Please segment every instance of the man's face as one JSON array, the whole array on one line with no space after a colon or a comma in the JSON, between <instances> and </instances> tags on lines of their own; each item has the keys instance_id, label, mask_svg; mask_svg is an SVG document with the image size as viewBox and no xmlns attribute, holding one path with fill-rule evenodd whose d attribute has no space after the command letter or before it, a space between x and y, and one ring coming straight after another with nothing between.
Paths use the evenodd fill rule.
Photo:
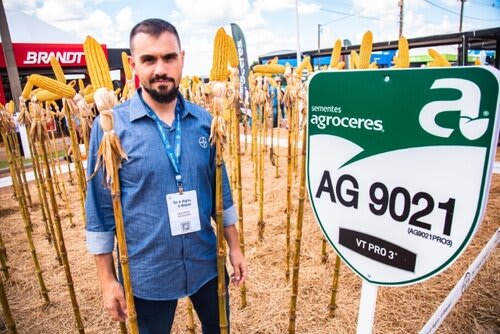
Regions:
<instances>
[{"instance_id":1,"label":"man's face","mask_svg":"<svg viewBox=\"0 0 500 334\"><path fill-rule=\"evenodd\" d=\"M175 100L182 75L184 52L180 50L180 47L175 36L169 32L163 32L158 38L142 33L138 33L133 39L131 47L132 56L128 59L135 73L139 78L141 85L146 93L155 101L161 103L169 103Z\"/></svg>"}]
</instances>

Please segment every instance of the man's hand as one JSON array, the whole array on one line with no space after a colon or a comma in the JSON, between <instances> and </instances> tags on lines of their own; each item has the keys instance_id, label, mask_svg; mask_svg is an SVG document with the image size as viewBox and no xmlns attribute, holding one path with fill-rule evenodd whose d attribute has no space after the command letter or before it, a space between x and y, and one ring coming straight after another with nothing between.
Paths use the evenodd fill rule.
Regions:
<instances>
[{"instance_id":1,"label":"man's hand","mask_svg":"<svg viewBox=\"0 0 500 334\"><path fill-rule=\"evenodd\" d=\"M103 302L104 308L106 309L113 320L123 322L127 319L127 310L126 301L123 288L121 284L117 281L102 286Z\"/></svg>"},{"instance_id":2,"label":"man's hand","mask_svg":"<svg viewBox=\"0 0 500 334\"><path fill-rule=\"evenodd\" d=\"M231 276L231 282L236 286L240 286L244 282L248 275L248 267L245 259L240 247L238 235L235 225L232 225L225 228L224 232L229 248L229 258L234 270Z\"/></svg>"},{"instance_id":3,"label":"man's hand","mask_svg":"<svg viewBox=\"0 0 500 334\"><path fill-rule=\"evenodd\" d=\"M231 281L233 285L237 286L241 286L245 280L248 274L248 269L246 261L239 247L237 250L231 250L229 255L231 264L233 267L233 272L231 275Z\"/></svg>"},{"instance_id":4,"label":"man's hand","mask_svg":"<svg viewBox=\"0 0 500 334\"><path fill-rule=\"evenodd\" d=\"M108 312L113 320L124 322L127 317L127 309L125 296L123 287L118 281L116 277L113 259L113 255L110 253L95 255L95 260L99 279L101 284L103 299L103 303L104 307Z\"/></svg>"}]
</instances>

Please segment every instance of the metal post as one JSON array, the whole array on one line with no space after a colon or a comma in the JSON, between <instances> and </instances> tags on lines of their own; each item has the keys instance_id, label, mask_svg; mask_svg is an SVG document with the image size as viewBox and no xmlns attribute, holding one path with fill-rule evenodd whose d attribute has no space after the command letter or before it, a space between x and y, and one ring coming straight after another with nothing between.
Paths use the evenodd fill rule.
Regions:
<instances>
[{"instance_id":1,"label":"metal post","mask_svg":"<svg viewBox=\"0 0 500 334\"><path fill-rule=\"evenodd\" d=\"M298 4L298 0L295 1L296 19L296 26L297 44L297 49L296 53L297 61L297 66L299 65L301 60L300 53L301 53L300 48L300 42L299 27L299 23Z\"/></svg>"},{"instance_id":2,"label":"metal post","mask_svg":"<svg viewBox=\"0 0 500 334\"><path fill-rule=\"evenodd\" d=\"M460 0L461 2L460 18L459 31L460 32L462 32L463 17L464 5L464 4L466 0Z\"/></svg>"},{"instance_id":3,"label":"metal post","mask_svg":"<svg viewBox=\"0 0 500 334\"><path fill-rule=\"evenodd\" d=\"M403 14L404 0L400 0L398 3L398 4L400 7L400 13L399 30L399 37L401 37L403 33Z\"/></svg>"},{"instance_id":4,"label":"metal post","mask_svg":"<svg viewBox=\"0 0 500 334\"><path fill-rule=\"evenodd\" d=\"M10 34L5 11L3 0L0 0L0 34L2 42L2 46L5 58L9 83L11 91L12 99L17 107L19 105L19 99L22 93L18 70L14 55ZM19 126L19 129L21 137L21 142L25 159L26 158L30 158L31 154L28 143L26 130L24 126Z\"/></svg>"}]
</instances>

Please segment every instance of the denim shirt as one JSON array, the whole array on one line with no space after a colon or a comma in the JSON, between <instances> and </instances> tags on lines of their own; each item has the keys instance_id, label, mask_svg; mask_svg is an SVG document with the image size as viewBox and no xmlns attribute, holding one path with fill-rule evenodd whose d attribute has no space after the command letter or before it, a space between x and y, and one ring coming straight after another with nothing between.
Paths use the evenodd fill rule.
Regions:
<instances>
[{"instance_id":1,"label":"denim shirt","mask_svg":"<svg viewBox=\"0 0 500 334\"><path fill-rule=\"evenodd\" d=\"M176 110L180 112L182 132L180 166L185 191L196 190L201 227L201 231L175 236L171 234L166 198L166 194L179 193L174 172L154 120L149 116L140 96L140 89L132 99L113 108L114 128L129 159L123 161L119 173L122 204L132 286L134 295L140 298L151 300L172 300L193 294L208 281L217 276L216 259L216 237L210 220L215 216L215 147L208 142L212 117L205 109L186 101L178 94ZM115 245L115 224L110 191L103 185L102 168L88 183L86 206L86 239L88 251L93 254L104 254L113 252ZM232 199L225 167L223 172L224 226L236 224L237 214ZM96 163L97 152L103 133L97 117L92 128L87 168L87 175L92 174ZM175 139L175 122L170 126L161 122L171 144Z\"/></svg>"}]
</instances>

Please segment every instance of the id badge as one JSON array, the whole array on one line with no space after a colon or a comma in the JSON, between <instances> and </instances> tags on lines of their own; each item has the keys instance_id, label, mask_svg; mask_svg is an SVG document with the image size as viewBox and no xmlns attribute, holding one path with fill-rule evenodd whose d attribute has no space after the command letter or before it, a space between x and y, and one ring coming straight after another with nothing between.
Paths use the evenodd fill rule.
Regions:
<instances>
[{"instance_id":1,"label":"id badge","mask_svg":"<svg viewBox=\"0 0 500 334\"><path fill-rule=\"evenodd\" d=\"M201 227L196 191L192 190L190 191L184 191L182 194L176 193L167 194L166 199L168 210L172 236L175 236L200 231Z\"/></svg>"}]
</instances>

